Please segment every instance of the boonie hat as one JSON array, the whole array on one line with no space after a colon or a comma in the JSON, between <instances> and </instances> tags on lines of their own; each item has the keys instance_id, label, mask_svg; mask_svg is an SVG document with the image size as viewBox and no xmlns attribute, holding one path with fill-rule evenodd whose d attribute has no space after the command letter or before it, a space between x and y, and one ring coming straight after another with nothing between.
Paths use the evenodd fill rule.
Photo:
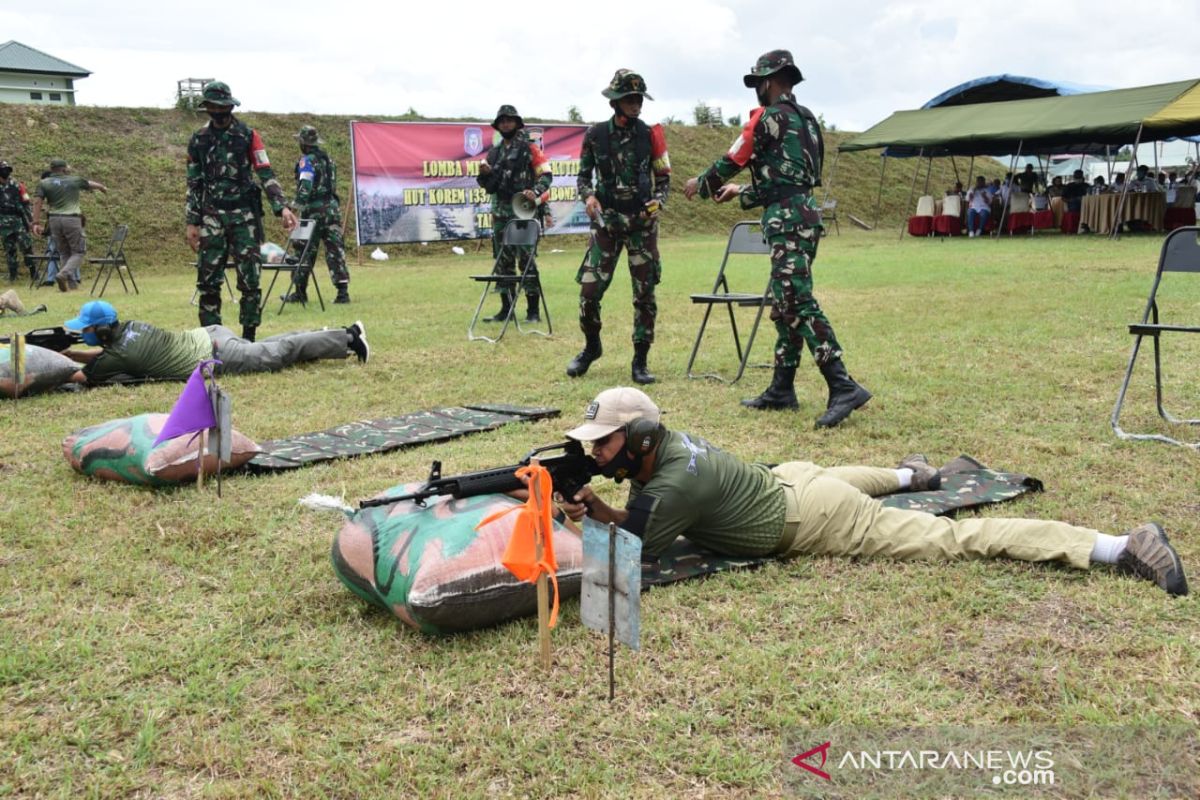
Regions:
<instances>
[{"instance_id":1,"label":"boonie hat","mask_svg":"<svg viewBox=\"0 0 1200 800\"><path fill-rule=\"evenodd\" d=\"M661 412L654 402L642 391L631 387L618 387L602 391L588 406L584 413L585 423L567 432L566 436L577 441L588 442L603 438L635 419L646 419L655 423L660 422Z\"/></svg>"},{"instance_id":2,"label":"boonie hat","mask_svg":"<svg viewBox=\"0 0 1200 800\"><path fill-rule=\"evenodd\" d=\"M803 81L802 73L795 65L792 54L786 49L777 49L765 53L758 58L755 65L748 74L744 75L744 85L748 88L756 88L761 79L784 69L790 75L793 86Z\"/></svg>"},{"instance_id":3,"label":"boonie hat","mask_svg":"<svg viewBox=\"0 0 1200 800\"><path fill-rule=\"evenodd\" d=\"M55 158L49 161L49 169L63 168L67 168L68 164L66 160L59 158Z\"/></svg>"},{"instance_id":4,"label":"boonie hat","mask_svg":"<svg viewBox=\"0 0 1200 800\"><path fill-rule=\"evenodd\" d=\"M108 301L98 300L86 302L81 308L79 314L76 318L65 321L63 327L69 331L78 332L95 325L110 325L116 322L118 318L115 308Z\"/></svg>"},{"instance_id":5,"label":"boonie hat","mask_svg":"<svg viewBox=\"0 0 1200 800\"><path fill-rule=\"evenodd\" d=\"M515 119L517 123L517 129L524 128L524 123L515 106L509 104L505 104L500 106L491 125L493 128L498 129L499 122L504 117L510 117Z\"/></svg>"},{"instance_id":6,"label":"boonie hat","mask_svg":"<svg viewBox=\"0 0 1200 800\"><path fill-rule=\"evenodd\" d=\"M641 75L631 70L622 68L616 71L608 87L601 92L603 96L610 100L616 100L634 94L641 94L645 99L654 100L647 92L646 82Z\"/></svg>"},{"instance_id":7,"label":"boonie hat","mask_svg":"<svg viewBox=\"0 0 1200 800\"><path fill-rule=\"evenodd\" d=\"M229 85L222 81L212 81L204 85L202 92L202 99L200 105L233 106L237 106L241 103L232 95Z\"/></svg>"},{"instance_id":8,"label":"boonie hat","mask_svg":"<svg viewBox=\"0 0 1200 800\"><path fill-rule=\"evenodd\" d=\"M295 136L296 140L303 145L311 146L321 144L322 142L316 129L310 125L306 125L301 127L299 131Z\"/></svg>"}]
</instances>

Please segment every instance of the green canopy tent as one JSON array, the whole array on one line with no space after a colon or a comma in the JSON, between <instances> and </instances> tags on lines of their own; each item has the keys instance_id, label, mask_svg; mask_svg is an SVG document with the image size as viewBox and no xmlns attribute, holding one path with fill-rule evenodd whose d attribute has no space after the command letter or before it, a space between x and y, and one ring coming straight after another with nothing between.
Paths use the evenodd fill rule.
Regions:
<instances>
[{"instance_id":1,"label":"green canopy tent","mask_svg":"<svg viewBox=\"0 0 1200 800\"><path fill-rule=\"evenodd\" d=\"M1042 154L1091 151L1108 146L1138 145L1142 142L1200 135L1200 78L1170 83L1074 95L932 108L897 112L865 132L839 145L839 153L893 147L913 148L922 157L965 155Z\"/></svg>"}]
</instances>

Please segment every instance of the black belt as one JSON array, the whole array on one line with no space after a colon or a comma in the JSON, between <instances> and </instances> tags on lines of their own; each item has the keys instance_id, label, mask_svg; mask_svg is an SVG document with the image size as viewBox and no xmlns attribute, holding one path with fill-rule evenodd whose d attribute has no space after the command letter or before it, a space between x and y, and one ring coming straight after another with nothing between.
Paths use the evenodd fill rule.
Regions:
<instances>
[{"instance_id":1,"label":"black belt","mask_svg":"<svg viewBox=\"0 0 1200 800\"><path fill-rule=\"evenodd\" d=\"M79 217L82 215L79 213L48 213L48 217Z\"/></svg>"},{"instance_id":2,"label":"black belt","mask_svg":"<svg viewBox=\"0 0 1200 800\"><path fill-rule=\"evenodd\" d=\"M801 195L807 195L811 193L812 186L808 184L794 184L775 188L769 192L763 193L762 198L762 205L769 205L781 202L782 200Z\"/></svg>"}]
</instances>

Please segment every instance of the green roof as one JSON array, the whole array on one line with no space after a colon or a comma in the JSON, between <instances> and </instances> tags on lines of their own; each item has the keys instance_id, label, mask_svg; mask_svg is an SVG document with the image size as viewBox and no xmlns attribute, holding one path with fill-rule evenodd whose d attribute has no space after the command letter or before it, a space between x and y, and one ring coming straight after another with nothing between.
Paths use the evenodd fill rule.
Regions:
<instances>
[{"instance_id":1,"label":"green roof","mask_svg":"<svg viewBox=\"0 0 1200 800\"><path fill-rule=\"evenodd\" d=\"M839 151L854 151L890 147L920 149L924 155L994 155L1060 151L1079 152L1095 145L1120 145L1200 134L1200 78L1178 82L1109 91L1004 102L985 103L897 112L862 134L840 145Z\"/></svg>"},{"instance_id":2,"label":"green roof","mask_svg":"<svg viewBox=\"0 0 1200 800\"><path fill-rule=\"evenodd\" d=\"M0 44L0 71L58 74L76 77L85 77L91 74L90 71L13 40Z\"/></svg>"}]
</instances>

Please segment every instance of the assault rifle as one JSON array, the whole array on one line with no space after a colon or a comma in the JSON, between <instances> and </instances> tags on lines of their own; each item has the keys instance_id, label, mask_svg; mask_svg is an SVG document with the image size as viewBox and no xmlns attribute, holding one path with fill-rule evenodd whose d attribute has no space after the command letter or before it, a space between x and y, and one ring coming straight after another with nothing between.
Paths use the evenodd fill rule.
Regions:
<instances>
[{"instance_id":1,"label":"assault rifle","mask_svg":"<svg viewBox=\"0 0 1200 800\"><path fill-rule=\"evenodd\" d=\"M25 334L25 341L27 345L33 345L61 352L75 345L84 344L80 333L69 331L62 327L54 327L38 329ZM12 336L5 335L0 337L0 344L9 344Z\"/></svg>"},{"instance_id":2,"label":"assault rifle","mask_svg":"<svg viewBox=\"0 0 1200 800\"><path fill-rule=\"evenodd\" d=\"M415 492L362 500L358 505L362 509L389 505L410 500L423 508L427 498L446 494L457 499L492 493L500 493L525 488L525 484L515 475L516 470L529 465L531 459L546 451L561 450L561 454L539 459L539 463L550 472L555 492L569 499L600 472L595 459L585 454L583 446L579 441L569 440L562 443L543 446L530 451L518 464L454 476L443 477L441 473L441 461L433 461L428 481Z\"/></svg>"}]
</instances>

